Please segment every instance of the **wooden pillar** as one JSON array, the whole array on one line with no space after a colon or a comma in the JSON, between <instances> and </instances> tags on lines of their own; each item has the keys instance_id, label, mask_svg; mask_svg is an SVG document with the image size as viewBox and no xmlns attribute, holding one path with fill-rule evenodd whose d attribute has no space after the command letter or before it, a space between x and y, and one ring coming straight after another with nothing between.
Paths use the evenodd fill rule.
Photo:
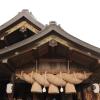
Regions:
<instances>
[{"instance_id":1,"label":"wooden pillar","mask_svg":"<svg viewBox=\"0 0 100 100\"><path fill-rule=\"evenodd\" d=\"M15 100L13 98L13 94L8 94L8 100Z\"/></svg>"},{"instance_id":2,"label":"wooden pillar","mask_svg":"<svg viewBox=\"0 0 100 100\"><path fill-rule=\"evenodd\" d=\"M67 95L66 99L69 100L73 100L73 95L71 94L67 94Z\"/></svg>"},{"instance_id":3,"label":"wooden pillar","mask_svg":"<svg viewBox=\"0 0 100 100\"><path fill-rule=\"evenodd\" d=\"M93 100L100 100L100 93L96 93L94 94L93 92L93 98L94 96Z\"/></svg>"},{"instance_id":4,"label":"wooden pillar","mask_svg":"<svg viewBox=\"0 0 100 100\"><path fill-rule=\"evenodd\" d=\"M33 94L33 100L39 100L37 94Z\"/></svg>"},{"instance_id":5,"label":"wooden pillar","mask_svg":"<svg viewBox=\"0 0 100 100\"><path fill-rule=\"evenodd\" d=\"M82 93L81 92L83 91L77 91L77 100L82 100Z\"/></svg>"},{"instance_id":6,"label":"wooden pillar","mask_svg":"<svg viewBox=\"0 0 100 100\"><path fill-rule=\"evenodd\" d=\"M98 93L97 96L97 100L100 100L100 93Z\"/></svg>"},{"instance_id":7,"label":"wooden pillar","mask_svg":"<svg viewBox=\"0 0 100 100\"><path fill-rule=\"evenodd\" d=\"M86 90L87 89L82 88L81 94L82 96L82 100L86 100L87 95Z\"/></svg>"},{"instance_id":8,"label":"wooden pillar","mask_svg":"<svg viewBox=\"0 0 100 100\"><path fill-rule=\"evenodd\" d=\"M95 93L92 92L94 91L89 91L89 90L85 88L83 91L84 96L83 100L100 100L100 95Z\"/></svg>"},{"instance_id":9,"label":"wooden pillar","mask_svg":"<svg viewBox=\"0 0 100 100\"><path fill-rule=\"evenodd\" d=\"M73 94L64 94L61 96L61 100L73 100Z\"/></svg>"},{"instance_id":10,"label":"wooden pillar","mask_svg":"<svg viewBox=\"0 0 100 100\"><path fill-rule=\"evenodd\" d=\"M33 93L33 100L49 100L47 99L46 98L46 94L42 93Z\"/></svg>"}]
</instances>

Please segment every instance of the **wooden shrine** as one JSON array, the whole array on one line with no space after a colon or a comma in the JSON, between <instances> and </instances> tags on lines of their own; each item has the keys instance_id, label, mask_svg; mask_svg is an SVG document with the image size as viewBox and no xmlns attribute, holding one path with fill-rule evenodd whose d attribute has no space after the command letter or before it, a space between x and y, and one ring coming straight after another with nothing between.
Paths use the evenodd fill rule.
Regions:
<instances>
[{"instance_id":1,"label":"wooden shrine","mask_svg":"<svg viewBox=\"0 0 100 100\"><path fill-rule=\"evenodd\" d=\"M0 100L100 100L100 91L99 87L100 79L100 48L95 47L76 38L71 35L63 30L61 26L56 23L57 22L51 21L48 25L44 25L37 21L32 14L32 13L27 10L23 10L20 12L13 18L4 24L0 26Z\"/></svg>"}]
</instances>

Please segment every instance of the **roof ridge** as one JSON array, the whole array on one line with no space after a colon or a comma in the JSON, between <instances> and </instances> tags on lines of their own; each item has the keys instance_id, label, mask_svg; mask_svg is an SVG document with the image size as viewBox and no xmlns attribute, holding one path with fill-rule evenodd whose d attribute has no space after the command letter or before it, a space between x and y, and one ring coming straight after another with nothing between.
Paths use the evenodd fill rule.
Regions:
<instances>
[{"instance_id":1,"label":"roof ridge","mask_svg":"<svg viewBox=\"0 0 100 100\"><path fill-rule=\"evenodd\" d=\"M21 14L21 16L22 16L28 15L29 17L29 15L35 19L36 19L32 13L33 12L31 12L27 9L23 9L22 11L17 14Z\"/></svg>"},{"instance_id":2,"label":"roof ridge","mask_svg":"<svg viewBox=\"0 0 100 100\"><path fill-rule=\"evenodd\" d=\"M4 29L18 20L23 17L24 17L30 21L41 29L45 26L44 25L36 20L36 19L32 13L31 12L30 13L28 9L24 9L20 12L14 17L2 25L0 27L0 31Z\"/></svg>"}]
</instances>

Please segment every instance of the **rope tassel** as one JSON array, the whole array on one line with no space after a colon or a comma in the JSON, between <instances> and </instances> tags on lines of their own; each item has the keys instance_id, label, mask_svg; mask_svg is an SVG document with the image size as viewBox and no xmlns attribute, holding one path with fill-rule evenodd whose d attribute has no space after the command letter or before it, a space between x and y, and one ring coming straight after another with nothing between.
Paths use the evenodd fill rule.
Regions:
<instances>
[{"instance_id":1,"label":"rope tassel","mask_svg":"<svg viewBox=\"0 0 100 100\"><path fill-rule=\"evenodd\" d=\"M53 94L58 93L59 93L59 91L58 87L52 84L49 85L48 93L52 94L55 93Z\"/></svg>"},{"instance_id":2,"label":"rope tassel","mask_svg":"<svg viewBox=\"0 0 100 100\"><path fill-rule=\"evenodd\" d=\"M74 84L68 83L67 83L65 87L65 93L68 94L72 93L76 93L76 90Z\"/></svg>"},{"instance_id":3,"label":"rope tassel","mask_svg":"<svg viewBox=\"0 0 100 100\"><path fill-rule=\"evenodd\" d=\"M32 94L33 92L38 93L42 93L42 88L41 86L38 82L34 82L31 89Z\"/></svg>"}]
</instances>

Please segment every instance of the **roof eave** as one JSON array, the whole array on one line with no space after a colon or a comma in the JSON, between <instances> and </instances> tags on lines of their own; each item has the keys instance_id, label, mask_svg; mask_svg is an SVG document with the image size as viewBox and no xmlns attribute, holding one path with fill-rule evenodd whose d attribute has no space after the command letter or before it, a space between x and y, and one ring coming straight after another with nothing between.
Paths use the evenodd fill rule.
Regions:
<instances>
[{"instance_id":1,"label":"roof eave","mask_svg":"<svg viewBox=\"0 0 100 100\"><path fill-rule=\"evenodd\" d=\"M31 13L27 10L22 10L22 12L20 12L14 17L10 20L4 24L0 26L0 31L1 31L9 26L23 17L24 17L31 22L41 29L45 28L44 27L44 25L37 21Z\"/></svg>"}]
</instances>

